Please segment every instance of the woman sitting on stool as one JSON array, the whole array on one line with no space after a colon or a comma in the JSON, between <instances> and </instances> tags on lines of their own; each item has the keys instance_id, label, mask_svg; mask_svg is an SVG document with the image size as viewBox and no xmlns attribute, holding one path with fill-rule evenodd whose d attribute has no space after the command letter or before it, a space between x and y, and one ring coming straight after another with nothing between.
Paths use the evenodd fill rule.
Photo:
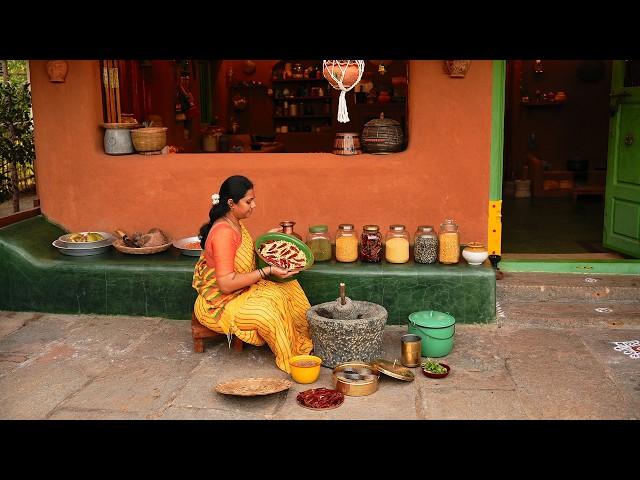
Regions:
<instances>
[{"instance_id":1,"label":"woman sitting on stool","mask_svg":"<svg viewBox=\"0 0 640 480\"><path fill-rule=\"evenodd\" d=\"M258 346L267 343L275 355L276 366L290 374L289 358L297 355L310 353L313 347L306 317L310 304L297 280L281 283L272 282L266 279L270 274L285 279L297 273L273 265L257 270L253 241L241 220L249 217L256 205L253 184L245 176L231 176L222 183L218 194L212 195L213 205L209 213L210 221L201 227L200 233L203 252L196 264L192 284L198 293L194 308L195 315L201 324L218 333L226 334L230 340L232 334L244 342Z\"/></svg>"}]
</instances>

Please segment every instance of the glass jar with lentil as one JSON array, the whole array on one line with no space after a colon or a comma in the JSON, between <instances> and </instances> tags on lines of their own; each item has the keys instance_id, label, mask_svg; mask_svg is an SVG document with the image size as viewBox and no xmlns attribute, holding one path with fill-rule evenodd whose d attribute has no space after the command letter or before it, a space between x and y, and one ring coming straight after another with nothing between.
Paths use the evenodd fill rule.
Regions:
<instances>
[{"instance_id":1,"label":"glass jar with lentil","mask_svg":"<svg viewBox=\"0 0 640 480\"><path fill-rule=\"evenodd\" d=\"M387 262L400 264L408 262L409 258L409 234L405 229L404 225L397 224L395 225L390 225L389 230L386 235L385 242L385 258Z\"/></svg>"},{"instance_id":2,"label":"glass jar with lentil","mask_svg":"<svg viewBox=\"0 0 640 480\"><path fill-rule=\"evenodd\" d=\"M325 261L331 259L331 240L328 231L328 225L315 225L309 227L309 231L306 242L313 254L315 261Z\"/></svg>"},{"instance_id":3,"label":"glass jar with lentil","mask_svg":"<svg viewBox=\"0 0 640 480\"><path fill-rule=\"evenodd\" d=\"M431 264L436 262L438 257L438 237L431 225L422 225L417 227L414 239L414 259L416 263L427 264Z\"/></svg>"},{"instance_id":4,"label":"glass jar with lentil","mask_svg":"<svg viewBox=\"0 0 640 480\"><path fill-rule=\"evenodd\" d=\"M358 259L358 239L353 224L340 224L336 234L336 261L346 263L353 262Z\"/></svg>"},{"instance_id":5,"label":"glass jar with lentil","mask_svg":"<svg viewBox=\"0 0 640 480\"><path fill-rule=\"evenodd\" d=\"M439 262L445 264L455 264L459 262L460 252L460 247L458 226L456 225L452 219L447 219L440 225L439 242Z\"/></svg>"},{"instance_id":6,"label":"glass jar with lentil","mask_svg":"<svg viewBox=\"0 0 640 480\"><path fill-rule=\"evenodd\" d=\"M362 262L376 263L380 262L382 258L382 236L379 230L379 225L364 225L361 236L360 247L360 258Z\"/></svg>"}]
</instances>

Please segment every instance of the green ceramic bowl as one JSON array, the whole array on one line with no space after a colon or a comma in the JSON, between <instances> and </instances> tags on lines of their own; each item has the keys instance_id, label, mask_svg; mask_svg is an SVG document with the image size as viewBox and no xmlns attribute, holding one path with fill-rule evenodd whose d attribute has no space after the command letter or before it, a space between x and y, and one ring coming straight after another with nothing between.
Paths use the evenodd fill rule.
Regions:
<instances>
[{"instance_id":1,"label":"green ceramic bowl","mask_svg":"<svg viewBox=\"0 0 640 480\"><path fill-rule=\"evenodd\" d=\"M254 241L255 250L257 257L258 269L269 265L259 252L260 247L266 242L270 240L281 240L289 242L298 247L304 254L306 258L306 265L301 270L309 269L314 264L314 258L313 254L307 245L296 237L277 232L267 233L260 236ZM282 279L275 276L270 276L269 279L278 282L289 281L295 279L295 275L286 279Z\"/></svg>"}]
</instances>

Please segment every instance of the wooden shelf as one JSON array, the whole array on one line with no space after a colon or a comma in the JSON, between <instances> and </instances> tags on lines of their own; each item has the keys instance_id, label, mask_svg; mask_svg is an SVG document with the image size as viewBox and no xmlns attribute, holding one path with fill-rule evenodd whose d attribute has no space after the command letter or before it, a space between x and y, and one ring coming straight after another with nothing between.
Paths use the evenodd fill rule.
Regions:
<instances>
[{"instance_id":1,"label":"wooden shelf","mask_svg":"<svg viewBox=\"0 0 640 480\"><path fill-rule=\"evenodd\" d=\"M299 100L324 100L333 98L329 96L324 95L326 96L301 96L279 97L274 97L275 102L276 101L280 101Z\"/></svg>"},{"instance_id":2,"label":"wooden shelf","mask_svg":"<svg viewBox=\"0 0 640 480\"><path fill-rule=\"evenodd\" d=\"M545 107L560 106L567 102L565 101L542 101L526 102L522 102L523 101L520 102L522 106L531 107Z\"/></svg>"},{"instance_id":3,"label":"wooden shelf","mask_svg":"<svg viewBox=\"0 0 640 480\"><path fill-rule=\"evenodd\" d=\"M307 135L312 134L319 135L323 134L330 135L333 137L334 135L333 131L323 131L315 132L317 131L314 131L310 132L277 132L276 135Z\"/></svg>"},{"instance_id":4,"label":"wooden shelf","mask_svg":"<svg viewBox=\"0 0 640 480\"><path fill-rule=\"evenodd\" d=\"M282 120L300 120L311 119L330 118L333 116L331 115L302 115L298 116L276 116L272 117L275 119Z\"/></svg>"},{"instance_id":5,"label":"wooden shelf","mask_svg":"<svg viewBox=\"0 0 640 480\"><path fill-rule=\"evenodd\" d=\"M328 83L328 82L323 76L322 78L318 78L312 79L308 78L304 79L292 79L272 80L272 83L289 83L310 82L324 82Z\"/></svg>"},{"instance_id":6,"label":"wooden shelf","mask_svg":"<svg viewBox=\"0 0 640 480\"><path fill-rule=\"evenodd\" d=\"M366 109L367 108L376 109L385 108L390 107L388 108L401 107L406 107L406 102L391 102L381 103L375 102L377 103L361 103L349 104L349 108L354 105L357 108L362 108Z\"/></svg>"}]
</instances>

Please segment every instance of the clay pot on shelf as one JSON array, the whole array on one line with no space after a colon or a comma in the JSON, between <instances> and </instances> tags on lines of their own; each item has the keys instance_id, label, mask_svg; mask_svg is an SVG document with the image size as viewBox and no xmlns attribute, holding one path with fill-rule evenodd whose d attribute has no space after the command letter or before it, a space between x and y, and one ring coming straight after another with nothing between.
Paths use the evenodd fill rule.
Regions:
<instances>
[{"instance_id":1,"label":"clay pot on shelf","mask_svg":"<svg viewBox=\"0 0 640 480\"><path fill-rule=\"evenodd\" d=\"M294 232L293 228L295 224L295 222L291 220L281 221L280 225L282 228L282 233L292 236L299 239L299 240L303 241L301 236L295 232Z\"/></svg>"},{"instance_id":2,"label":"clay pot on shelf","mask_svg":"<svg viewBox=\"0 0 640 480\"><path fill-rule=\"evenodd\" d=\"M466 75L470 67L471 60L445 60L445 66L448 74L453 78L464 78Z\"/></svg>"},{"instance_id":3,"label":"clay pot on shelf","mask_svg":"<svg viewBox=\"0 0 640 480\"><path fill-rule=\"evenodd\" d=\"M56 83L60 83L65 82L66 76L68 72L68 65L66 61L62 60L49 60L46 66L50 81Z\"/></svg>"},{"instance_id":4,"label":"clay pot on shelf","mask_svg":"<svg viewBox=\"0 0 640 480\"><path fill-rule=\"evenodd\" d=\"M388 91L384 90L381 90L378 95L377 100L378 103L387 103L391 101L391 96Z\"/></svg>"},{"instance_id":5,"label":"clay pot on shelf","mask_svg":"<svg viewBox=\"0 0 640 480\"><path fill-rule=\"evenodd\" d=\"M567 100L567 96L565 92L563 91L559 91L555 93L555 95L554 100L557 102L563 102Z\"/></svg>"},{"instance_id":6,"label":"clay pot on shelf","mask_svg":"<svg viewBox=\"0 0 640 480\"><path fill-rule=\"evenodd\" d=\"M358 65L354 63L350 63L346 68L344 74L344 78L342 72L345 68L347 62L342 62L334 64L328 62L323 69L324 76L327 80L335 89L339 89L339 86L335 79L342 79L342 83L345 88L349 88L356 83L360 74Z\"/></svg>"}]
</instances>

